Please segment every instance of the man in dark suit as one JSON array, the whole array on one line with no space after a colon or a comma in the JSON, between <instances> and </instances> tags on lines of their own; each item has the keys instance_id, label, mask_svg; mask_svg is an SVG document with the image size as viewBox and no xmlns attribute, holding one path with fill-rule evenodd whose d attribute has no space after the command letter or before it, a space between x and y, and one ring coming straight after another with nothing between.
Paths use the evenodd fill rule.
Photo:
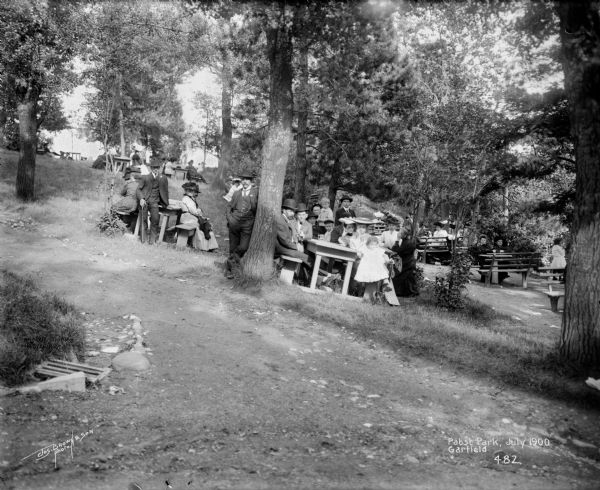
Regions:
<instances>
[{"instance_id":1,"label":"man in dark suit","mask_svg":"<svg viewBox=\"0 0 600 490\"><path fill-rule=\"evenodd\" d=\"M237 262L244 255L248 248L254 223L257 208L258 196L258 192L256 188L252 186L253 175L248 174L238 175L241 180L241 188L234 192L226 212L226 216L229 232L229 244L230 258Z\"/></svg>"},{"instance_id":2,"label":"man in dark suit","mask_svg":"<svg viewBox=\"0 0 600 490\"><path fill-rule=\"evenodd\" d=\"M300 251L298 244L298 237L296 229L297 225L294 216L297 207L296 202L292 199L285 199L282 205L282 213L276 219L276 229L277 235L275 247L275 257L285 255L301 259L305 264L309 265L308 255Z\"/></svg>"},{"instance_id":3,"label":"man in dark suit","mask_svg":"<svg viewBox=\"0 0 600 490\"><path fill-rule=\"evenodd\" d=\"M336 226L340 224L340 218L352 218L356 217L354 210L350 209L350 203L352 202L352 198L347 195L343 195L340 200L340 207L336 210L335 217L335 224Z\"/></svg>"},{"instance_id":4,"label":"man in dark suit","mask_svg":"<svg viewBox=\"0 0 600 490\"><path fill-rule=\"evenodd\" d=\"M142 225L146 230L148 217L148 212L150 212L150 222L151 226L149 243L154 244L158 238L159 232L159 205L166 207L169 203L168 188L168 181L167 177L159 173L160 162L155 159L150 164L151 170L150 174L141 176L136 194L141 207L142 217Z\"/></svg>"}]
</instances>

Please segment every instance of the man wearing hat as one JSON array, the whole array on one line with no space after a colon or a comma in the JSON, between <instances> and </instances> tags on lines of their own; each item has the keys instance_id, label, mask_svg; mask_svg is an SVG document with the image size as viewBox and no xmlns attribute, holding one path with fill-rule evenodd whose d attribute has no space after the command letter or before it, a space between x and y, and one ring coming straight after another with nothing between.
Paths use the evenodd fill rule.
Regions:
<instances>
[{"instance_id":1,"label":"man wearing hat","mask_svg":"<svg viewBox=\"0 0 600 490\"><path fill-rule=\"evenodd\" d=\"M229 234L230 259L236 261L243 257L249 245L251 235L257 208L258 197L258 193L255 187L252 187L253 176L248 173L243 173L238 176L241 182L241 188L234 192L226 212Z\"/></svg>"},{"instance_id":2,"label":"man wearing hat","mask_svg":"<svg viewBox=\"0 0 600 490\"><path fill-rule=\"evenodd\" d=\"M297 224L298 240L300 244L305 244L303 243L313 238L313 228L311 224L307 221L308 215L308 207L303 203L299 203L295 215L295 220Z\"/></svg>"},{"instance_id":3,"label":"man wearing hat","mask_svg":"<svg viewBox=\"0 0 600 490\"><path fill-rule=\"evenodd\" d=\"M158 238L159 232L159 205L166 207L169 203L168 186L168 181L167 177L159 174L160 161L154 158L150 164L150 174L141 176L136 194L139 201L142 213L142 225L145 230L148 214L150 211L150 222L151 226L149 243L154 244Z\"/></svg>"},{"instance_id":4,"label":"man wearing hat","mask_svg":"<svg viewBox=\"0 0 600 490\"><path fill-rule=\"evenodd\" d=\"M276 227L277 235L275 247L275 257L285 255L301 259L306 264L308 264L308 256L302 252L298 244L297 225L294 219L294 215L297 208L296 203L294 199L285 199L282 205L282 214L277 217L276 222Z\"/></svg>"},{"instance_id":5,"label":"man wearing hat","mask_svg":"<svg viewBox=\"0 0 600 490\"><path fill-rule=\"evenodd\" d=\"M340 200L340 207L336 210L335 217L335 224L339 226L340 218L352 218L356 217L354 210L350 209L350 203L352 202L352 198L347 195L343 195Z\"/></svg>"}]
</instances>

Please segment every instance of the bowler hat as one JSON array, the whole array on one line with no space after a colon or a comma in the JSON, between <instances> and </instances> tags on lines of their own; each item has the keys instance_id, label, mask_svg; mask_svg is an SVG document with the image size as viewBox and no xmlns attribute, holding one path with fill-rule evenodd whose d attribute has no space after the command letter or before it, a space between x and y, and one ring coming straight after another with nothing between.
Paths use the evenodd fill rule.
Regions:
<instances>
[{"instance_id":1,"label":"bowler hat","mask_svg":"<svg viewBox=\"0 0 600 490\"><path fill-rule=\"evenodd\" d=\"M347 201L351 202L354 200L348 195L344 195L340 198L340 202L344 202L342 201L349 200Z\"/></svg>"},{"instance_id":2,"label":"bowler hat","mask_svg":"<svg viewBox=\"0 0 600 490\"><path fill-rule=\"evenodd\" d=\"M286 199L283 201L282 208L292 209L290 210L292 210L296 211L297 205L296 207L296 203L294 199Z\"/></svg>"},{"instance_id":3,"label":"bowler hat","mask_svg":"<svg viewBox=\"0 0 600 490\"><path fill-rule=\"evenodd\" d=\"M325 219L324 222L324 224L330 223L334 223L335 222L331 219ZM340 221L345 220L345 218L341 218Z\"/></svg>"},{"instance_id":4,"label":"bowler hat","mask_svg":"<svg viewBox=\"0 0 600 490\"><path fill-rule=\"evenodd\" d=\"M297 212L307 212L308 210L308 209L305 203L301 203L297 205L296 213Z\"/></svg>"},{"instance_id":5,"label":"bowler hat","mask_svg":"<svg viewBox=\"0 0 600 490\"><path fill-rule=\"evenodd\" d=\"M238 174L238 178L242 180L244 179L253 180L254 178L254 176L249 172L243 172Z\"/></svg>"},{"instance_id":6,"label":"bowler hat","mask_svg":"<svg viewBox=\"0 0 600 490\"><path fill-rule=\"evenodd\" d=\"M319 218L318 217L318 215L312 212L308 214L308 219L314 218L315 219Z\"/></svg>"},{"instance_id":7,"label":"bowler hat","mask_svg":"<svg viewBox=\"0 0 600 490\"><path fill-rule=\"evenodd\" d=\"M157 159L152 159L149 164L150 168L158 168L161 166L161 162Z\"/></svg>"}]
</instances>

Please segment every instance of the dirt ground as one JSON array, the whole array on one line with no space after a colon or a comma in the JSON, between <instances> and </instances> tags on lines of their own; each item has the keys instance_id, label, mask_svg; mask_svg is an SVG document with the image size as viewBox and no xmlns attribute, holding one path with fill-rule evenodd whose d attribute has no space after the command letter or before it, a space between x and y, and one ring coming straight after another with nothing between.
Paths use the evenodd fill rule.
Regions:
<instances>
[{"instance_id":1,"label":"dirt ground","mask_svg":"<svg viewBox=\"0 0 600 490\"><path fill-rule=\"evenodd\" d=\"M14 228L5 223L0 226L1 268L34 276L42 288L57 292L79 308L88 330L89 350L101 350L102 345L126 345L132 313L141 319L152 368L141 373L113 371L99 386L82 393L48 392L0 397L2 424L0 463L3 473L0 488L13 489L168 489L282 489L403 489L407 488L540 489L600 488L599 415L501 386L496 386L418 359L403 357L371 344L358 342L345 332L326 324L319 324L269 304L268 298L237 292L219 273L194 265L188 253L180 264L160 261L164 247L131 247L124 238L109 248L74 238L49 236L34 228ZM474 283L469 291L491 302L515 304L514 316L540 322L540 329L560 325L560 316L551 312L540 294L524 298L515 287L485 289ZM37 460L37 450L85 434L67 449ZM86 362L108 367L112 355L102 353ZM111 395L110 386L123 389ZM290 288L290 295L305 294Z\"/></svg>"}]
</instances>

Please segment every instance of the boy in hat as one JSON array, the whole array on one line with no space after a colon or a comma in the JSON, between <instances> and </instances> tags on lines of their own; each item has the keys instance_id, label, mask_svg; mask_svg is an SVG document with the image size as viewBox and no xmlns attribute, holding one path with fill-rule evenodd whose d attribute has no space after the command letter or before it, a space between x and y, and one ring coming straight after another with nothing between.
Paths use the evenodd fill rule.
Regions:
<instances>
[{"instance_id":1,"label":"boy in hat","mask_svg":"<svg viewBox=\"0 0 600 490\"><path fill-rule=\"evenodd\" d=\"M226 216L229 232L230 261L239 261L243 256L248 248L256 214L258 198L258 193L256 188L252 186L253 176L248 173L238 175L241 182L241 187L233 193L232 197L226 212ZM232 263L228 260L228 270L231 270Z\"/></svg>"},{"instance_id":2,"label":"boy in hat","mask_svg":"<svg viewBox=\"0 0 600 490\"><path fill-rule=\"evenodd\" d=\"M307 221L308 216L307 207L304 203L300 203L296 210L295 217L297 222L299 243L303 244L303 242L313 239L313 228L310 222Z\"/></svg>"},{"instance_id":3,"label":"boy in hat","mask_svg":"<svg viewBox=\"0 0 600 490\"><path fill-rule=\"evenodd\" d=\"M325 220L324 228L325 232L323 238L323 240L330 242L331 241L331 235L334 229L334 222L332 219L329 219Z\"/></svg>"},{"instance_id":4,"label":"boy in hat","mask_svg":"<svg viewBox=\"0 0 600 490\"><path fill-rule=\"evenodd\" d=\"M169 203L168 186L168 181L167 177L159 173L160 163L157 159L153 159L150 164L151 172L147 175L142 175L136 193L142 212L142 225L145 230L148 217L148 212L150 212L150 223L151 225L149 243L154 244L158 238L159 232L159 205L166 207Z\"/></svg>"},{"instance_id":5,"label":"boy in hat","mask_svg":"<svg viewBox=\"0 0 600 490\"><path fill-rule=\"evenodd\" d=\"M335 215L335 223L337 226L340 222L340 218L352 218L356 217L354 210L350 209L350 205L352 201L351 197L347 195L343 195L340 200L340 208L337 209Z\"/></svg>"}]
</instances>

